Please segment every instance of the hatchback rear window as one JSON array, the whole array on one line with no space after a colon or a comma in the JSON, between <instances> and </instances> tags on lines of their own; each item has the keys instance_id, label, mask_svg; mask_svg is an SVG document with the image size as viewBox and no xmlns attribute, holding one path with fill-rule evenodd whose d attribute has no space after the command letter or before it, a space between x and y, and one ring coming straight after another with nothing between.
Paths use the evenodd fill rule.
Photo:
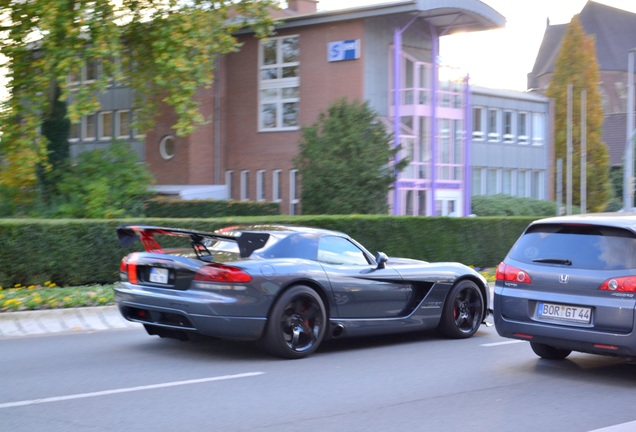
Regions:
<instances>
[{"instance_id":1,"label":"hatchback rear window","mask_svg":"<svg viewBox=\"0 0 636 432\"><path fill-rule=\"evenodd\" d=\"M576 268L599 270L620 270L636 268L636 236L630 231L618 228L592 225L548 224L538 224L530 227L512 248L509 254L510 258L521 262L538 264L570 266Z\"/></svg>"}]
</instances>

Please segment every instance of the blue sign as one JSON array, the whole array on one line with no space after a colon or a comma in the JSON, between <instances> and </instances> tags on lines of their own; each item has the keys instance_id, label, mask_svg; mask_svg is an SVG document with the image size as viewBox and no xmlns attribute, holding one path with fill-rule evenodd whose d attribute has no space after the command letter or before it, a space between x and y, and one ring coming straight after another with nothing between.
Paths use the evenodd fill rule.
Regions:
<instances>
[{"instance_id":1,"label":"blue sign","mask_svg":"<svg viewBox=\"0 0 636 432\"><path fill-rule=\"evenodd\" d=\"M341 41L332 42L328 43L328 48L327 53L329 62L352 60L358 59L360 56L360 40L345 40Z\"/></svg>"}]
</instances>

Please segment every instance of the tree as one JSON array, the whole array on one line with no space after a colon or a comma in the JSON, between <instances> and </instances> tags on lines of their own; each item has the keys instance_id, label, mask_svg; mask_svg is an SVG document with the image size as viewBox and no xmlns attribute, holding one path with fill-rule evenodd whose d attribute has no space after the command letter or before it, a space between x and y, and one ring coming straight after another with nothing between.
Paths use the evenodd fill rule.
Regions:
<instances>
[{"instance_id":1,"label":"tree","mask_svg":"<svg viewBox=\"0 0 636 432\"><path fill-rule=\"evenodd\" d=\"M294 160L302 178L302 208L304 214L381 214L388 211L387 196L398 172L403 169L409 161L403 160L393 163L395 157L400 148L392 147L392 137L387 132L367 103L353 102L349 103L344 99L340 99L329 106L326 112L322 112L315 123L302 129L299 156Z\"/></svg>"},{"instance_id":2,"label":"tree","mask_svg":"<svg viewBox=\"0 0 636 432\"><path fill-rule=\"evenodd\" d=\"M144 201L150 196L148 189L153 182L153 178L145 164L139 164L138 155L125 143L115 142L104 150L92 150L79 155L77 164L68 167L66 171L60 175L56 195L50 199L56 204L48 212L47 216L69 218L110 218L136 217L143 216Z\"/></svg>"},{"instance_id":3,"label":"tree","mask_svg":"<svg viewBox=\"0 0 636 432\"><path fill-rule=\"evenodd\" d=\"M585 34L578 16L574 16L567 28L556 63L553 77L545 94L555 100L555 160L562 159L565 167L567 152L567 92L568 84L572 84L572 182L572 200L574 205L581 205L580 188L581 157L581 91L586 90L586 129L587 159L586 170L587 208L592 211L603 211L611 197L608 150L602 139L603 112L601 96L599 90L599 67L597 62L594 37ZM563 184L565 189L567 173L563 169Z\"/></svg>"},{"instance_id":4,"label":"tree","mask_svg":"<svg viewBox=\"0 0 636 432\"><path fill-rule=\"evenodd\" d=\"M233 35L242 28L250 28L258 38L271 34L273 23L270 13L277 0L92 0L0 0L0 52L7 58L3 65L7 70L9 98L0 109L0 189L10 189L20 192L13 194L27 199L34 193L38 178L38 168L48 169L49 149L40 129L44 119L50 119L57 101L68 102L68 118L76 123L81 116L98 110L98 96L112 81L126 79L134 90L142 128L148 125L159 105L164 103L172 107L179 117L174 128L180 137L190 134L195 126L206 121L199 112L195 94L198 89L210 85L214 78L215 61L219 56L238 50L240 45ZM94 81L77 86L68 77L78 76L84 65L98 65L100 72Z\"/></svg>"}]
</instances>

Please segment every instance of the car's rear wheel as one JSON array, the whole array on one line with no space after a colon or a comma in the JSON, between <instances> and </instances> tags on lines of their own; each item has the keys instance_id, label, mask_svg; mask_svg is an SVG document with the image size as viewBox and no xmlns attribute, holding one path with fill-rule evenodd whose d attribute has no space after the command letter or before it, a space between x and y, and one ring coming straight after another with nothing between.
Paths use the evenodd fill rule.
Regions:
<instances>
[{"instance_id":1,"label":"car's rear wheel","mask_svg":"<svg viewBox=\"0 0 636 432\"><path fill-rule=\"evenodd\" d=\"M449 293L444 306L438 329L445 336L458 339L471 337L478 329L483 319L484 311L484 303L483 296L478 286L473 282L469 280L463 280L453 286Z\"/></svg>"},{"instance_id":2,"label":"car's rear wheel","mask_svg":"<svg viewBox=\"0 0 636 432\"><path fill-rule=\"evenodd\" d=\"M303 358L313 353L318 347L324 338L327 316L325 306L319 294L314 290L306 286L298 285L292 287L281 295L274 305L270 314L265 332L259 344L263 348L273 355L284 358L292 359Z\"/></svg>"},{"instance_id":3,"label":"car's rear wheel","mask_svg":"<svg viewBox=\"0 0 636 432\"><path fill-rule=\"evenodd\" d=\"M561 360L566 358L572 351L567 349L559 348L544 344L534 342L530 342L531 347L535 354L542 358L546 359L555 360Z\"/></svg>"}]
</instances>

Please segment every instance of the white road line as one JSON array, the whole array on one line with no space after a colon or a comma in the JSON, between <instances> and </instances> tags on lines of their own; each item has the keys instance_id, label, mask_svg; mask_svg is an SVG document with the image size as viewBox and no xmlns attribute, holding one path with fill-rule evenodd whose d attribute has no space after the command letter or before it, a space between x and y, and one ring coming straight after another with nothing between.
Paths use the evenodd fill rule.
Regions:
<instances>
[{"instance_id":1,"label":"white road line","mask_svg":"<svg viewBox=\"0 0 636 432\"><path fill-rule=\"evenodd\" d=\"M0 404L0 409L39 404L62 401L102 396L123 393L170 387L226 380L251 377L264 374L264 372L249 372L235 375L228 375L213 377L182 381L170 382L158 384L143 386L124 388L95 392L86 393L30 400L19 401Z\"/></svg>"},{"instance_id":2,"label":"white road line","mask_svg":"<svg viewBox=\"0 0 636 432\"><path fill-rule=\"evenodd\" d=\"M508 341L494 343L482 344L480 346L486 347L490 347L503 345L519 343L523 343L525 341L519 340L512 340Z\"/></svg>"},{"instance_id":3,"label":"white road line","mask_svg":"<svg viewBox=\"0 0 636 432\"><path fill-rule=\"evenodd\" d=\"M629 422L615 425L599 429L596 429L589 432L630 432L636 430L636 421L631 421L633 422Z\"/></svg>"}]
</instances>

